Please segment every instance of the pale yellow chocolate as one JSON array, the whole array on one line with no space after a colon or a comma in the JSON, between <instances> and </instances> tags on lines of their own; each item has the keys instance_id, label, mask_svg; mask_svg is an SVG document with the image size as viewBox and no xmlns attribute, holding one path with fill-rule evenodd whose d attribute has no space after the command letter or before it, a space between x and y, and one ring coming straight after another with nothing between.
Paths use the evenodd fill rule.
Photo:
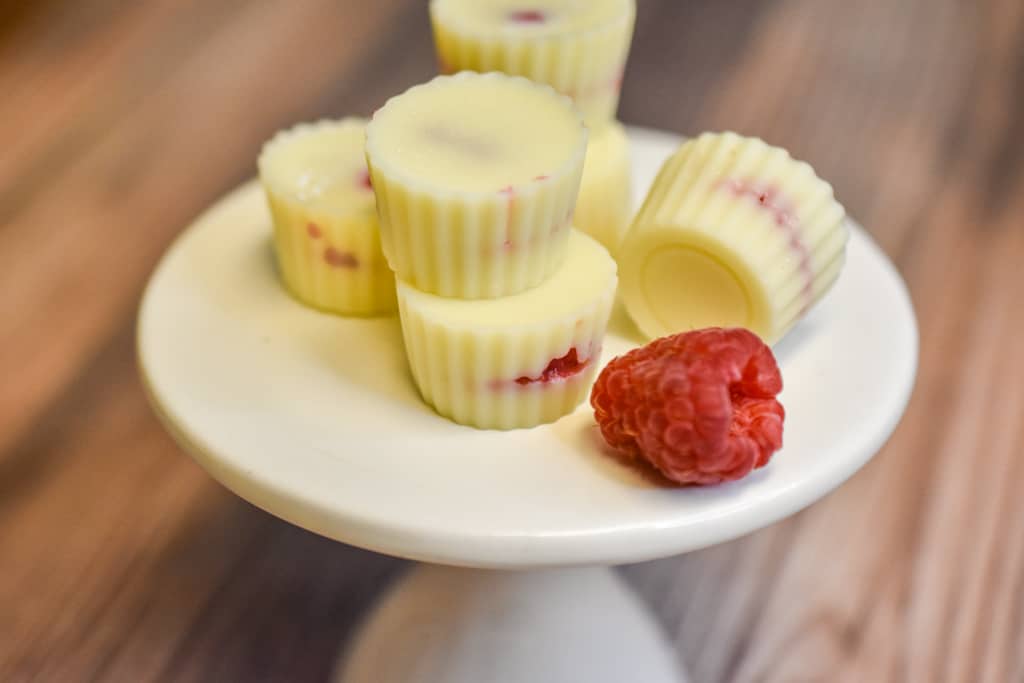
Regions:
<instances>
[{"instance_id":1,"label":"pale yellow chocolate","mask_svg":"<svg viewBox=\"0 0 1024 683\"><path fill-rule=\"evenodd\" d=\"M445 298L428 294L400 280L397 285L401 322L412 375L425 401L440 414L462 424L483 428L504 429L529 427L555 420L572 411L585 399L594 376L616 288L616 265L604 247L584 234L572 229L568 257L556 272L535 289L499 299L471 300Z\"/></svg>"},{"instance_id":2,"label":"pale yellow chocolate","mask_svg":"<svg viewBox=\"0 0 1024 683\"><path fill-rule=\"evenodd\" d=\"M383 251L396 274L421 290L450 297L487 298L509 295L538 285L562 263L586 152L586 129L571 102L548 87L499 73L483 74L464 72L454 76L442 76L389 100L367 127L366 153L380 216Z\"/></svg>"},{"instance_id":3,"label":"pale yellow chocolate","mask_svg":"<svg viewBox=\"0 0 1024 683\"><path fill-rule=\"evenodd\" d=\"M843 207L835 200L831 186L816 176L810 165L793 159L785 150L731 133L707 134L683 144L676 154L666 161L619 251L623 302L640 329L651 338L691 329L713 326L747 327L771 344L782 337L834 283L842 267L848 234Z\"/></svg>"},{"instance_id":4,"label":"pale yellow chocolate","mask_svg":"<svg viewBox=\"0 0 1024 683\"><path fill-rule=\"evenodd\" d=\"M283 279L288 289L302 302L319 309L345 315L374 315L392 313L396 308L393 276L382 254L375 203L364 158L365 120L348 117L342 120L300 125L278 134L264 146L258 162L260 176L273 218L275 251Z\"/></svg>"},{"instance_id":5,"label":"pale yellow chocolate","mask_svg":"<svg viewBox=\"0 0 1024 683\"><path fill-rule=\"evenodd\" d=\"M596 132L591 132L574 219L575 226L601 242L614 256L629 226L632 212L631 171L628 139L624 128L619 122L610 122Z\"/></svg>"},{"instance_id":6,"label":"pale yellow chocolate","mask_svg":"<svg viewBox=\"0 0 1024 683\"><path fill-rule=\"evenodd\" d=\"M635 0L431 0L430 9L436 47L442 71L449 73L465 70L482 72L496 71L525 76L535 81L550 84L560 92L572 97L590 125L595 128L613 119L618 104L622 78L635 20Z\"/></svg>"}]
</instances>

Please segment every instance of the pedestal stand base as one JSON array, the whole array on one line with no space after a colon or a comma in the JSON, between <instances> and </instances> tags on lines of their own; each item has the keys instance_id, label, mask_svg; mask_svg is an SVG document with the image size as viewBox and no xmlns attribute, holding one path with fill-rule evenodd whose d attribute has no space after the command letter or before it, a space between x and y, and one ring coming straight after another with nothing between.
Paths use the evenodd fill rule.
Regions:
<instances>
[{"instance_id":1,"label":"pedestal stand base","mask_svg":"<svg viewBox=\"0 0 1024 683\"><path fill-rule=\"evenodd\" d=\"M477 571L424 565L415 569L386 596L366 622L339 670L338 683L683 683L685 679L659 629L640 600L607 568L567 569L524 572Z\"/></svg>"}]
</instances>

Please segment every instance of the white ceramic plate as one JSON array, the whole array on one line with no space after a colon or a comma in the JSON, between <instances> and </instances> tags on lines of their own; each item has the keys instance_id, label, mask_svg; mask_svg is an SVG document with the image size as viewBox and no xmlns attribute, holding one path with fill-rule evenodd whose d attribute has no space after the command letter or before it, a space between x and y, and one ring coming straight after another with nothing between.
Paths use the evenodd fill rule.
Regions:
<instances>
[{"instance_id":1,"label":"white ceramic plate","mask_svg":"<svg viewBox=\"0 0 1024 683\"><path fill-rule=\"evenodd\" d=\"M138 331L139 362L154 405L178 440L212 475L237 494L281 518L339 541L397 556L467 566L520 568L570 564L624 563L671 555L731 539L790 515L827 493L865 464L889 436L906 406L917 367L916 321L905 287L890 263L859 227L852 230L846 270L825 300L775 349L784 373L785 445L769 465L741 482L709 488L676 489L659 486L605 454L588 405L552 425L513 432L479 431L440 419L421 402L407 372L397 319L345 319L315 312L296 303L279 287L272 257L269 219L259 187L252 182L226 197L195 222L170 249L152 277L142 303ZM630 131L638 201L680 138L634 128ZM605 359L632 346L629 322L619 313L606 343Z\"/></svg>"}]
</instances>

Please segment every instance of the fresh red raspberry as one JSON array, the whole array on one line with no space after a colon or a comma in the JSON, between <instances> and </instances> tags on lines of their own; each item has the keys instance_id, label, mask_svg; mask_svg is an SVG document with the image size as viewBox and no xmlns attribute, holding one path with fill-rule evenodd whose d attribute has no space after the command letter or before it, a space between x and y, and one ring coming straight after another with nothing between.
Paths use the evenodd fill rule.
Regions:
<instances>
[{"instance_id":1,"label":"fresh red raspberry","mask_svg":"<svg viewBox=\"0 0 1024 683\"><path fill-rule=\"evenodd\" d=\"M782 446L784 407L774 398L782 390L782 378L771 349L749 330L710 328L661 338L612 360L599 375L590 396L604 440L625 457L645 459L669 479L680 484L714 484L743 477L768 462L772 454Z\"/></svg>"}]
</instances>

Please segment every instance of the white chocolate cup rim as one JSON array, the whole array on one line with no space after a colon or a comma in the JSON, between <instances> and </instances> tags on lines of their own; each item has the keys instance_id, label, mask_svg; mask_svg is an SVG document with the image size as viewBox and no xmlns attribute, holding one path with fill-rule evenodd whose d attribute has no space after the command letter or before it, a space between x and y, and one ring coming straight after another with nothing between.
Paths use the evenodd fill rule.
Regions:
<instances>
[{"instance_id":1,"label":"white chocolate cup rim","mask_svg":"<svg viewBox=\"0 0 1024 683\"><path fill-rule=\"evenodd\" d=\"M273 174L268 172L274 154L282 148L299 139L314 135L325 130L341 128L357 128L364 129L368 123L367 119L355 116L350 116L337 119L330 119L324 118L309 122L302 122L290 127L279 131L262 145L260 153L257 159L257 166L261 181L282 197L302 205L307 204L291 190L281 187L279 183L274 182Z\"/></svg>"},{"instance_id":2,"label":"white chocolate cup rim","mask_svg":"<svg viewBox=\"0 0 1024 683\"><path fill-rule=\"evenodd\" d=\"M583 165L588 144L588 129L581 114L571 98L558 92L549 85L533 81L521 76L515 76L495 71L483 73L471 71L461 71L454 74L437 76L429 81L413 86L404 92L389 98L370 120L366 128L366 156L368 165L394 182L402 184L412 192L445 200L457 200L466 202L491 201L498 190L465 190L435 185L403 170L387 159L379 150L380 143L374 127L377 115L397 100L416 91L431 87L440 82L481 79L509 82L521 87L548 91L553 99L571 111L579 122L580 132L575 148L561 166L545 173L552 179L572 174ZM519 196L530 197L541 191L540 185L531 181L523 181L511 185Z\"/></svg>"}]
</instances>

